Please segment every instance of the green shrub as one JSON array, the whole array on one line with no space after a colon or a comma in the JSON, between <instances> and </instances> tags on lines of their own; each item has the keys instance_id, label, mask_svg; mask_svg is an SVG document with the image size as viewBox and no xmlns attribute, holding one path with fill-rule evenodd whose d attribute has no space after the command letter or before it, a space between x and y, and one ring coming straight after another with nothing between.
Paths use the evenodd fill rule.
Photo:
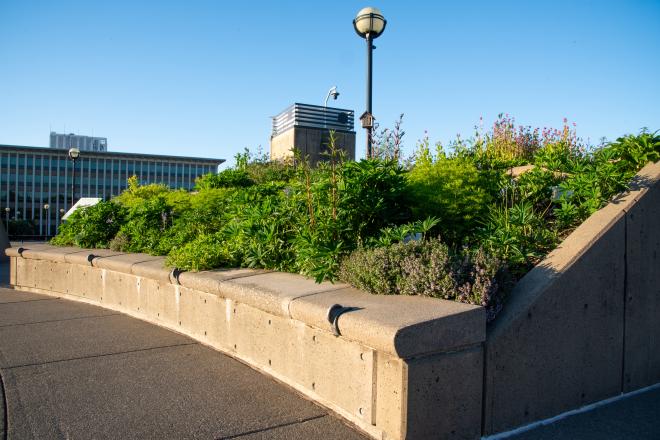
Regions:
<instances>
[{"instance_id":1,"label":"green shrub","mask_svg":"<svg viewBox=\"0 0 660 440\"><path fill-rule=\"evenodd\" d=\"M72 213L70 217L60 226L58 235L51 240L52 244L63 246L78 246L86 248L107 248L109 244L122 225L125 213L122 207L116 203L101 201L95 205L88 207L78 209Z\"/></svg>"},{"instance_id":2,"label":"green shrub","mask_svg":"<svg viewBox=\"0 0 660 440\"><path fill-rule=\"evenodd\" d=\"M227 169L219 173L209 173L197 178L195 184L195 189L198 190L223 188L240 187L248 187L255 184L246 170L242 169Z\"/></svg>"},{"instance_id":3,"label":"green shrub","mask_svg":"<svg viewBox=\"0 0 660 440\"><path fill-rule=\"evenodd\" d=\"M234 265L233 257L227 253L227 248L224 246L222 234L211 234L209 235L201 235L177 248L172 250L166 259L166 264L184 270L189 270L196 271L203 270L230 265Z\"/></svg>"},{"instance_id":4,"label":"green shrub","mask_svg":"<svg viewBox=\"0 0 660 440\"><path fill-rule=\"evenodd\" d=\"M127 211L125 222L121 227L119 231L122 235L125 241L125 246L119 250L131 252L143 252L158 255L165 255L160 246L161 240L166 230L172 225L173 207L167 203L167 197L161 194L151 198L143 200L141 203L132 205Z\"/></svg>"},{"instance_id":5,"label":"green shrub","mask_svg":"<svg viewBox=\"0 0 660 440\"><path fill-rule=\"evenodd\" d=\"M421 295L460 301L485 306L493 317L500 308L505 290L508 286L507 268L497 258L487 255L482 249L454 251L439 239L404 242L373 249L357 249L341 262L339 275L342 280L368 292L375 294Z\"/></svg>"},{"instance_id":6,"label":"green shrub","mask_svg":"<svg viewBox=\"0 0 660 440\"><path fill-rule=\"evenodd\" d=\"M417 219L432 216L438 219L438 231L444 238L453 243L460 243L475 230L487 212L492 201L492 197L488 189L492 184L490 176L486 176L477 169L474 163L461 158L451 158L444 156L440 156L432 160L418 162L408 175L408 187L413 215Z\"/></svg>"}]
</instances>

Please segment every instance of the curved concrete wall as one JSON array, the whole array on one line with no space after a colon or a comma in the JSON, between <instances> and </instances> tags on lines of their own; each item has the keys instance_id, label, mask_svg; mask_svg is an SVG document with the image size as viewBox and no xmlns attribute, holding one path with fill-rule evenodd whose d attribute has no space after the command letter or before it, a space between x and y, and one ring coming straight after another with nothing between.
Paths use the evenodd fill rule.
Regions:
<instances>
[{"instance_id":1,"label":"curved concrete wall","mask_svg":"<svg viewBox=\"0 0 660 440\"><path fill-rule=\"evenodd\" d=\"M484 434L501 432L620 394L660 382L660 163L647 165L637 176L632 189L590 217L538 266L525 276L516 287L506 308L488 331L485 347Z\"/></svg>"},{"instance_id":2,"label":"curved concrete wall","mask_svg":"<svg viewBox=\"0 0 660 440\"><path fill-rule=\"evenodd\" d=\"M24 250L7 249L11 262L11 284L19 288L94 303L179 331L242 360L284 382L351 421L373 437L385 439L476 438L514 428L601 400L660 382L660 163L648 165L638 174L633 189L590 217L541 263L518 283L505 310L487 330L483 308L423 297L372 296L341 284L318 284L296 275L244 269L183 273L174 279L160 257L107 251L32 245ZM338 318L339 336L335 336L325 314L334 303L350 308Z\"/></svg>"},{"instance_id":3,"label":"curved concrete wall","mask_svg":"<svg viewBox=\"0 0 660 440\"><path fill-rule=\"evenodd\" d=\"M11 284L18 288L87 302L123 312L185 334L229 354L286 383L349 420L374 438L385 439L423 438L476 438L480 436L483 369L483 341L485 337L486 317L483 308L436 299L393 296L373 296L341 284L320 284L296 275L245 269L223 270L180 274L176 279L163 265L165 259L141 254L122 254L105 250L86 250L32 245L23 249L8 249L11 260ZM334 303L351 309L338 318L339 337L325 315Z\"/></svg>"}]
</instances>

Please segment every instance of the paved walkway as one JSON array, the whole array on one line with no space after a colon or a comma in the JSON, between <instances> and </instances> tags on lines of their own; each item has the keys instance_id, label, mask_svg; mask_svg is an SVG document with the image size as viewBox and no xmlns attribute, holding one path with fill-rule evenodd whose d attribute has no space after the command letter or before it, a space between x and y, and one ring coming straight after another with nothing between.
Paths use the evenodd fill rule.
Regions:
<instances>
[{"instance_id":1,"label":"paved walkway","mask_svg":"<svg viewBox=\"0 0 660 440\"><path fill-rule=\"evenodd\" d=\"M208 348L187 337L106 309L56 298L0 288L0 405L0 439L102 439L106 438L177 439L282 439L365 440L363 436L323 409L284 386L229 357ZM660 389L656 389L516 435L508 436L512 440L660 440ZM0 283L7 282L7 264L0 264Z\"/></svg>"},{"instance_id":2,"label":"paved walkway","mask_svg":"<svg viewBox=\"0 0 660 440\"><path fill-rule=\"evenodd\" d=\"M305 399L287 387L231 358L204 346L189 338L113 311L72 301L0 288L0 401L6 404L0 412L0 438L19 439L85 439L90 438L193 439L311 439L364 440L363 436L324 409Z\"/></svg>"},{"instance_id":3,"label":"paved walkway","mask_svg":"<svg viewBox=\"0 0 660 440\"><path fill-rule=\"evenodd\" d=\"M507 440L660 440L660 389L656 388L599 407L590 411L570 416L545 426L540 426L532 430L516 435L509 436Z\"/></svg>"}]
</instances>

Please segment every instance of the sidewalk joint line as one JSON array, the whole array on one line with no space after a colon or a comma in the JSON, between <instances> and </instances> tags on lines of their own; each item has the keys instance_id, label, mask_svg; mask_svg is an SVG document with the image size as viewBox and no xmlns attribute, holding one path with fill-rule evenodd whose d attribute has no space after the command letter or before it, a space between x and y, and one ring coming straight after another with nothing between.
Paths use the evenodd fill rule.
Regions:
<instances>
[{"instance_id":1,"label":"sidewalk joint line","mask_svg":"<svg viewBox=\"0 0 660 440\"><path fill-rule=\"evenodd\" d=\"M63 322L75 320L87 319L94 318L102 318L111 316L115 316L122 315L121 313L108 313L110 314L96 315L89 315L85 316L68 318L64 319L48 320L32 322L21 323L0 325L0 328L19 326L32 325L48 323Z\"/></svg>"},{"instance_id":2,"label":"sidewalk joint line","mask_svg":"<svg viewBox=\"0 0 660 440\"><path fill-rule=\"evenodd\" d=\"M43 362L2 367L3 370L9 370L27 367L39 366L79 360L83 360L127 354L150 351L159 349L172 348L187 346L197 345L200 343L194 342L189 343L185 343L160 346L129 350L120 352L106 353L95 355L86 356L64 359Z\"/></svg>"}]
</instances>

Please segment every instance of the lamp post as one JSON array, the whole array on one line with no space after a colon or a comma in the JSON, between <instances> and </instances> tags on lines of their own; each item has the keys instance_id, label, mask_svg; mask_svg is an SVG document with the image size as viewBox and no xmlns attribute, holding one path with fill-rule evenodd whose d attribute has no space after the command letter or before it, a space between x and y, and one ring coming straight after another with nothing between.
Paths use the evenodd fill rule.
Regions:
<instances>
[{"instance_id":1,"label":"lamp post","mask_svg":"<svg viewBox=\"0 0 660 440\"><path fill-rule=\"evenodd\" d=\"M46 213L46 238L49 236L50 232L50 222L49 211L50 205L45 203L43 207Z\"/></svg>"},{"instance_id":2,"label":"lamp post","mask_svg":"<svg viewBox=\"0 0 660 440\"><path fill-rule=\"evenodd\" d=\"M75 191L76 169L76 161L79 157L81 151L77 148L72 148L68 150L68 155L71 160L73 164L72 176L71 193L71 205L68 207L70 208L73 206L75 198Z\"/></svg>"},{"instance_id":3,"label":"lamp post","mask_svg":"<svg viewBox=\"0 0 660 440\"><path fill-rule=\"evenodd\" d=\"M371 7L367 7L360 10L353 22L354 28L358 35L366 40L367 46L367 71L366 110L362 118L367 137L366 144L366 150L367 158L372 158L372 130L373 126L372 105L372 53L375 46L373 46L373 40L382 34L387 23L379 9Z\"/></svg>"},{"instance_id":4,"label":"lamp post","mask_svg":"<svg viewBox=\"0 0 660 440\"><path fill-rule=\"evenodd\" d=\"M8 230L9 220L9 216L11 209L12 208L6 207L5 206L6 220L6 225L5 225Z\"/></svg>"}]
</instances>

